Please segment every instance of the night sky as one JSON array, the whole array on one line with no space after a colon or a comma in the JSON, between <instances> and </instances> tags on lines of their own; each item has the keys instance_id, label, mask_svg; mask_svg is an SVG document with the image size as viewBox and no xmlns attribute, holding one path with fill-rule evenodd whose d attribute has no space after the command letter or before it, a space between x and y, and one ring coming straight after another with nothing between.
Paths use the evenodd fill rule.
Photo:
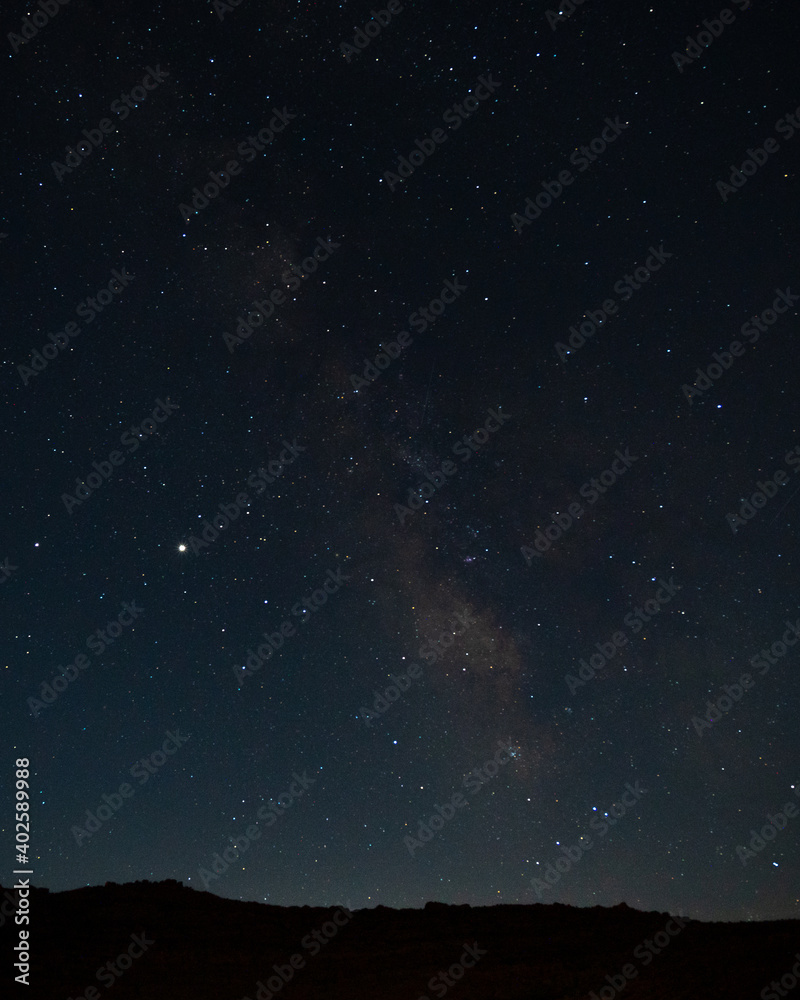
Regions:
<instances>
[{"instance_id":1,"label":"night sky","mask_svg":"<svg viewBox=\"0 0 800 1000\"><path fill-rule=\"evenodd\" d=\"M31 759L31 882L58 891L99 883L172 878L225 897L281 904L418 907L427 902L628 905L726 921L800 916L797 531L800 517L797 168L800 151L800 98L793 5L773 2L532 5L357 3L156 3L42 0L35 33L21 27L40 5L7 7L1 261L4 280L2 578L3 885L13 884L13 761Z\"/></svg>"}]
</instances>

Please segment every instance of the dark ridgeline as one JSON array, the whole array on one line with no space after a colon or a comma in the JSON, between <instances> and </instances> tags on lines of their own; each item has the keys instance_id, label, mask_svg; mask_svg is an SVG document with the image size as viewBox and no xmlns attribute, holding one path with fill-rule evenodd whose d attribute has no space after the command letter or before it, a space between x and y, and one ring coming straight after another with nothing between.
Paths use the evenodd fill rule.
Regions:
<instances>
[{"instance_id":1,"label":"dark ridgeline","mask_svg":"<svg viewBox=\"0 0 800 1000\"><path fill-rule=\"evenodd\" d=\"M615 997L668 1000L759 1000L787 994L769 992L769 984L791 973L800 943L800 922L703 923L619 906L580 909L558 904L463 906L429 903L423 910L378 908L351 912L345 907L281 907L228 900L171 881L90 887L57 893L35 888L31 893L31 987L13 984L10 953L17 936L12 909L14 891L0 887L3 970L3 996L19 995L35 1000L98 1000L113 989L112 1000L269 1000L276 996L290 1000L413 1000L451 996L452 1000L611 1000Z\"/></svg>"}]
</instances>

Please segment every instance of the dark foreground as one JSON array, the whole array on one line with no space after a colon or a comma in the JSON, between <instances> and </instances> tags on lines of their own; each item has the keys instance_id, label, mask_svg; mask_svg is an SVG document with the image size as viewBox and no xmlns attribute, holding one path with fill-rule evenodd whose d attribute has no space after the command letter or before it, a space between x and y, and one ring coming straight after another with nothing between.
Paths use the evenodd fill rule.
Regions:
<instances>
[{"instance_id":1,"label":"dark foreground","mask_svg":"<svg viewBox=\"0 0 800 1000\"><path fill-rule=\"evenodd\" d=\"M608 1000L621 995L628 1000L773 1000L791 993L800 972L800 921L729 924L702 923L620 907L579 909L558 905L472 907L429 904L424 910L285 908L227 900L171 882L90 887L56 894L31 891L30 987L14 983L12 949L19 939L10 902L15 896L2 888L0 995L43 1000L127 1000L273 1000L415 1000L448 996L449 1000Z\"/></svg>"}]
</instances>

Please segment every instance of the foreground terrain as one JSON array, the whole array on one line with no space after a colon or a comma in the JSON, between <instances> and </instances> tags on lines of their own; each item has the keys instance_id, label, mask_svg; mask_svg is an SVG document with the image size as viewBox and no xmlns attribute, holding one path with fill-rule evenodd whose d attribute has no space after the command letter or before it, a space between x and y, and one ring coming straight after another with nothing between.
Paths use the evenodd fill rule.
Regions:
<instances>
[{"instance_id":1,"label":"foreground terrain","mask_svg":"<svg viewBox=\"0 0 800 1000\"><path fill-rule=\"evenodd\" d=\"M2 995L20 995L36 1000L98 1000L113 989L112 1000L273 1000L415 1000L448 996L454 1000L610 1000L621 993L629 1000L699 1000L768 1000L787 995L800 946L800 921L738 924L703 923L655 912L641 913L626 907L580 909L559 905L472 907L429 903L424 910L287 908L228 900L169 881L83 888L55 894L34 889L31 894L31 986L14 984L11 949L18 940L9 890L2 888Z\"/></svg>"}]
</instances>

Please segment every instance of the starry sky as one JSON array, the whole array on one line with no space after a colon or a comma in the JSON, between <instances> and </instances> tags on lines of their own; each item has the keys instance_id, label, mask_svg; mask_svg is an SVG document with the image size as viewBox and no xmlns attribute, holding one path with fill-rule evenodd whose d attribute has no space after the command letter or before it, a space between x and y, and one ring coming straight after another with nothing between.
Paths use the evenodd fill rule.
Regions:
<instances>
[{"instance_id":1,"label":"starry sky","mask_svg":"<svg viewBox=\"0 0 800 1000\"><path fill-rule=\"evenodd\" d=\"M109 881L174 878L224 897L282 904L419 907L426 902L627 904L722 921L798 917L799 784L797 527L800 515L796 192L800 104L791 6L774 2L521 4L458 3L370 5L263 2L136 5L85 0L23 26L37 7L15 4L4 12L6 117L0 247L4 280L2 578L2 838L11 843L14 758L30 758L33 883L57 891Z\"/></svg>"}]
</instances>

